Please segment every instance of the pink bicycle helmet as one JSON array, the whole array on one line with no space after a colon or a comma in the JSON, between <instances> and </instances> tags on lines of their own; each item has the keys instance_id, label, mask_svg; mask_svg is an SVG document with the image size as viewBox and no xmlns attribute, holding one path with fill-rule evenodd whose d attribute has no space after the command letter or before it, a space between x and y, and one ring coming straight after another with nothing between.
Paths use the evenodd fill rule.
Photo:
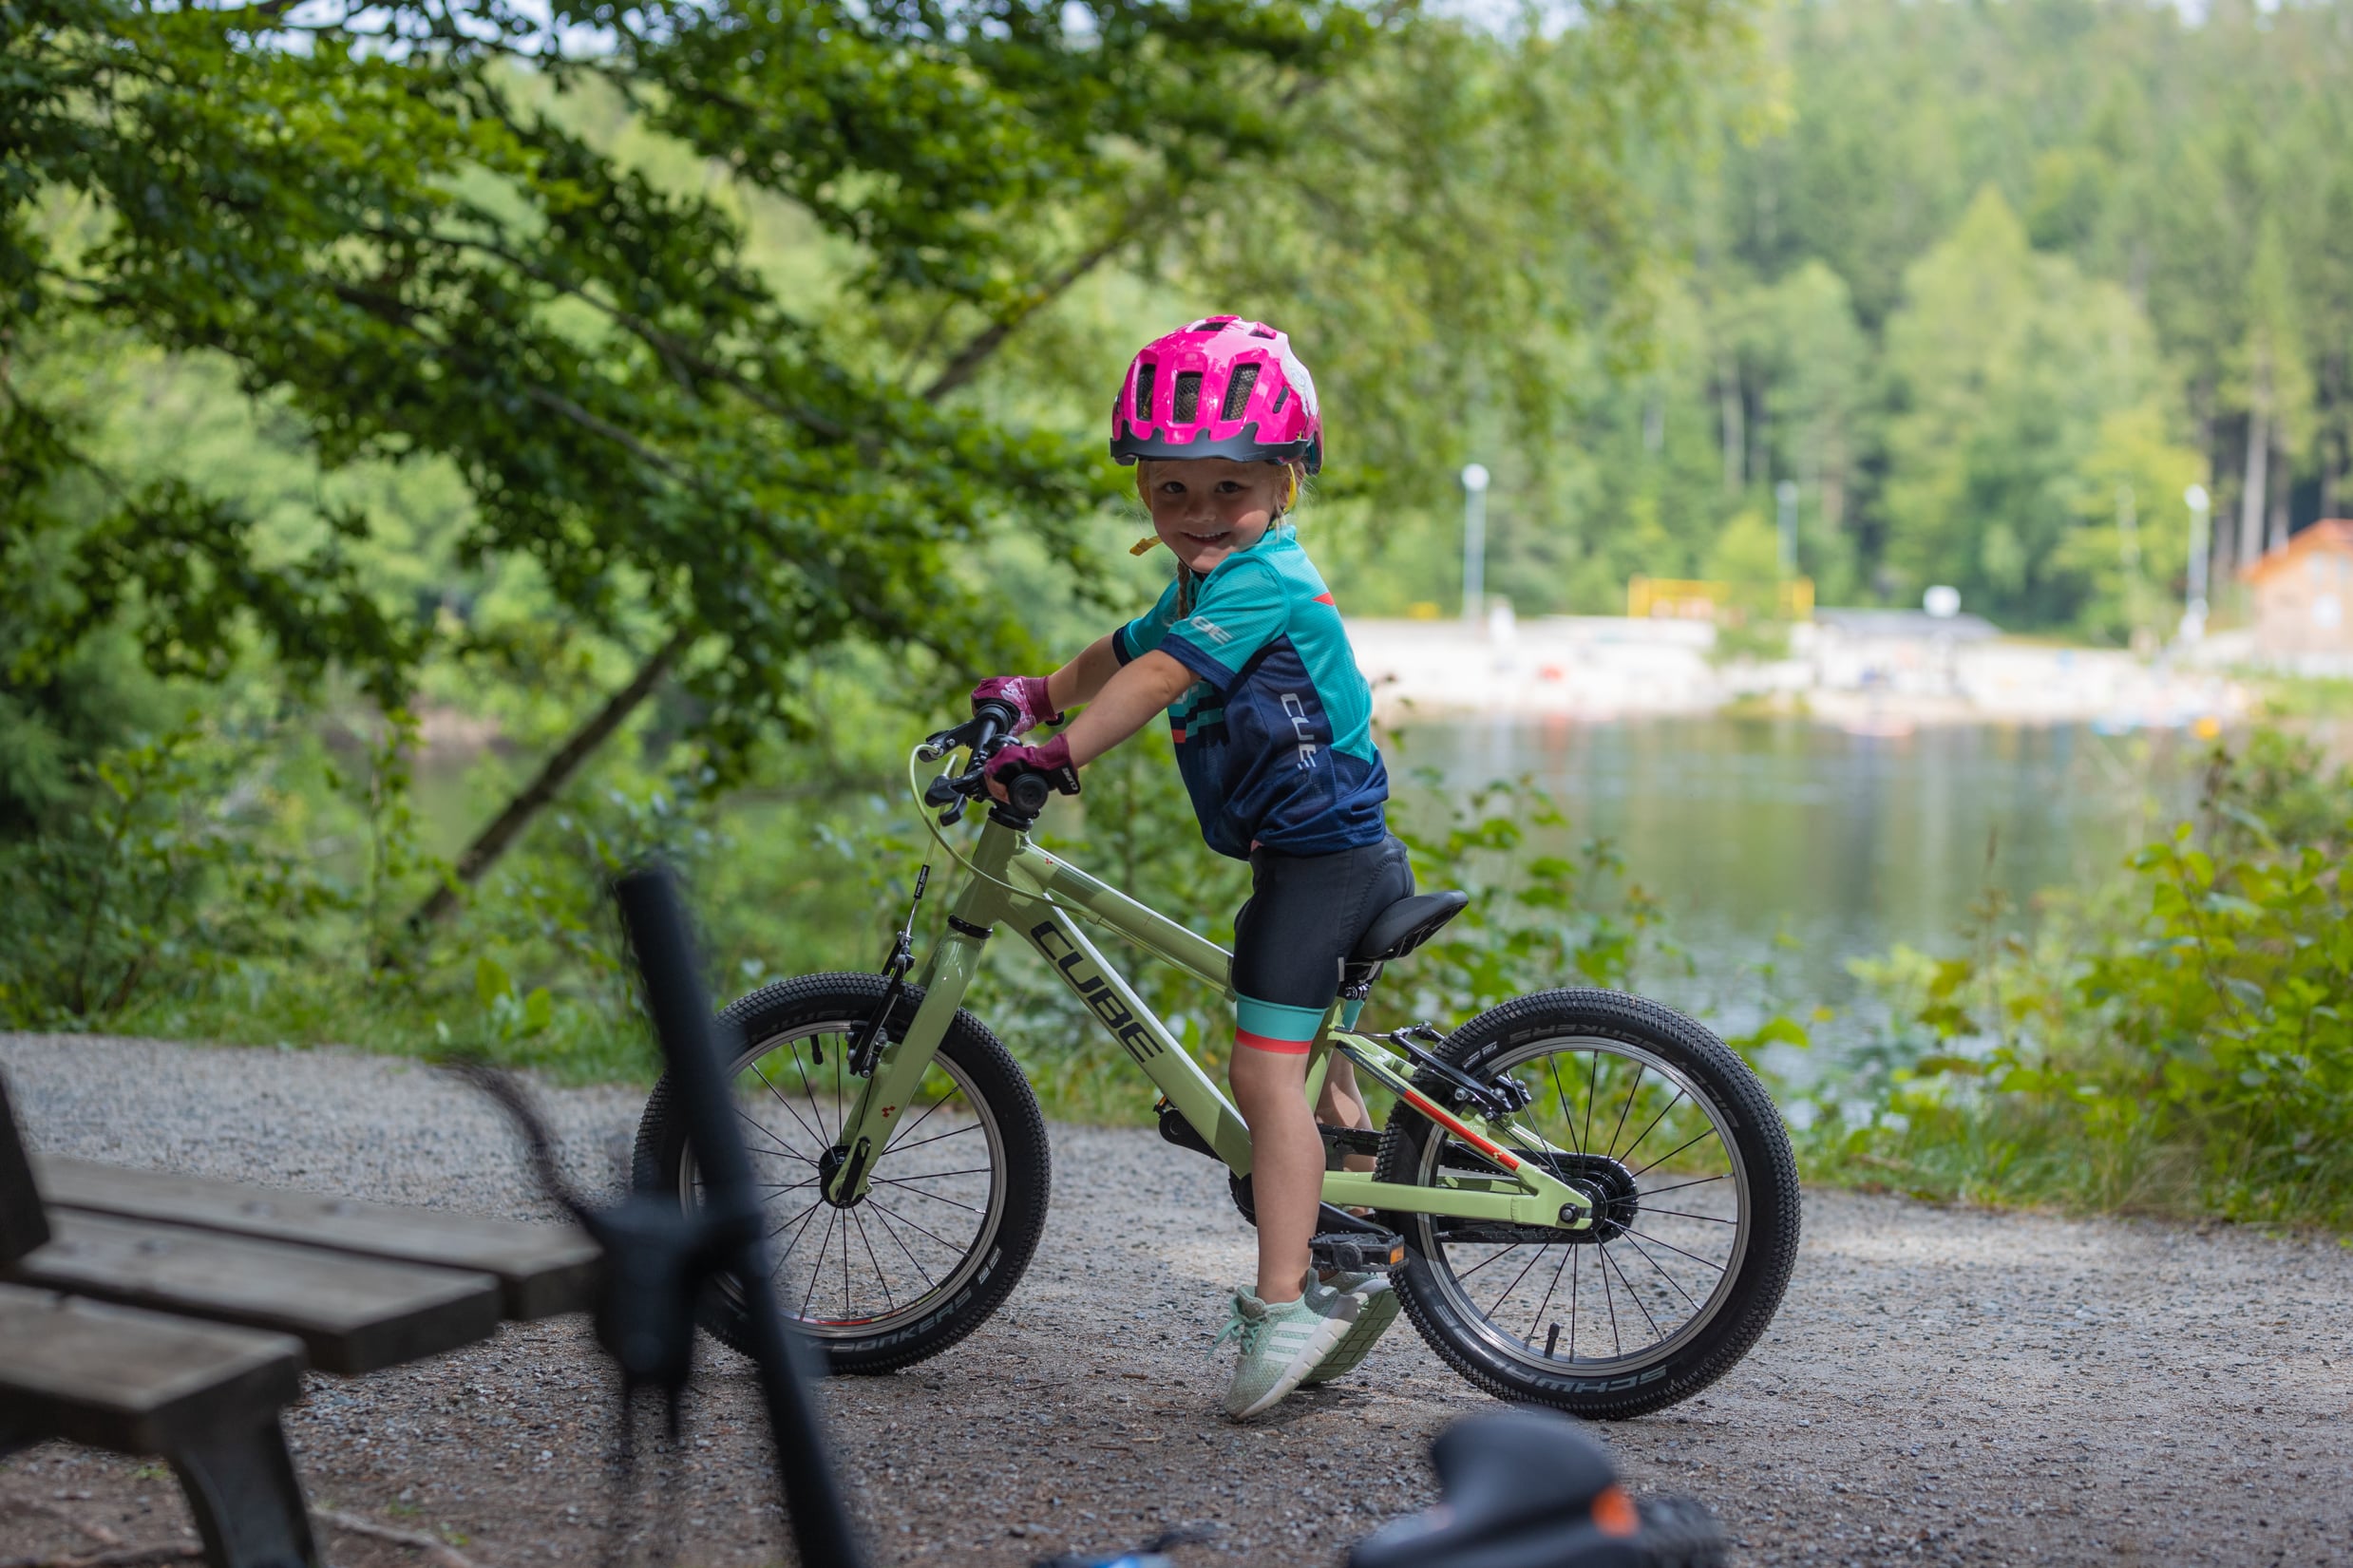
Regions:
<instances>
[{"instance_id":1,"label":"pink bicycle helmet","mask_svg":"<svg viewBox=\"0 0 2353 1568\"><path fill-rule=\"evenodd\" d=\"M1315 386L1306 368L1292 350L1286 334L1269 326L1228 314L1205 318L1149 343L1132 361L1114 408L1110 452L1124 465L1144 459L1218 458L1246 462L1302 463L1309 475L1319 471L1322 459L1321 426Z\"/></svg>"}]
</instances>

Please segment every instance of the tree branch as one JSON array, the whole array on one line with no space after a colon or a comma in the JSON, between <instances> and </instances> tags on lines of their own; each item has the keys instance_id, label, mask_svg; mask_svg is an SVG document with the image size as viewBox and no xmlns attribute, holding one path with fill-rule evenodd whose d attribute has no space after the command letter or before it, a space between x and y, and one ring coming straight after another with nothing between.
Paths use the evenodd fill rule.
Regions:
<instances>
[{"instance_id":1,"label":"tree branch","mask_svg":"<svg viewBox=\"0 0 2353 1568\"><path fill-rule=\"evenodd\" d=\"M1029 291L1007 311L960 348L920 395L927 402L939 402L967 383L984 363L1034 314L1058 298L1129 242L1147 213L1158 209L1175 194L1164 185L1129 206L1107 236L1057 273Z\"/></svg>"},{"instance_id":2,"label":"tree branch","mask_svg":"<svg viewBox=\"0 0 2353 1568\"><path fill-rule=\"evenodd\" d=\"M408 918L409 929L420 932L447 917L458 908L461 887L471 888L573 777L589 757L635 712L674 665L693 637L682 628L651 655L617 691L547 760L536 777L468 844L453 867L451 878L439 885Z\"/></svg>"}]
</instances>

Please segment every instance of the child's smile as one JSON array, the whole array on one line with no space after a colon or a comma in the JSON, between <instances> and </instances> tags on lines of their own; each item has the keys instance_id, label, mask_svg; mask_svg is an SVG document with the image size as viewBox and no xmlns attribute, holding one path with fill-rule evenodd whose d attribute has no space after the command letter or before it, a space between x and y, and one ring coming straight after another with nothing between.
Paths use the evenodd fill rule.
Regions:
<instances>
[{"instance_id":1,"label":"child's smile","mask_svg":"<svg viewBox=\"0 0 2353 1568\"><path fill-rule=\"evenodd\" d=\"M1234 462L1221 459L1149 462L1140 477L1140 489L1151 512L1156 534L1185 566L1198 574L1206 574L1229 556L1256 545L1272 524L1286 496L1289 479L1281 464Z\"/></svg>"}]
</instances>

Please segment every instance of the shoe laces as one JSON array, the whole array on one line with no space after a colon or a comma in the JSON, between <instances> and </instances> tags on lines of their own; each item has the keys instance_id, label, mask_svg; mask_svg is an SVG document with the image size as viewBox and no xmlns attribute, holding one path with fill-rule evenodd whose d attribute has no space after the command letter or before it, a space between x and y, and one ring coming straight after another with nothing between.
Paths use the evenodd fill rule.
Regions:
<instances>
[{"instance_id":1,"label":"shoe laces","mask_svg":"<svg viewBox=\"0 0 2353 1568\"><path fill-rule=\"evenodd\" d=\"M1213 1357L1229 1338L1238 1340L1240 1353L1244 1359L1256 1354L1270 1326L1270 1319L1267 1315L1250 1316L1242 1310L1241 1299L1238 1295L1230 1308L1228 1321L1213 1341L1209 1352Z\"/></svg>"}]
</instances>

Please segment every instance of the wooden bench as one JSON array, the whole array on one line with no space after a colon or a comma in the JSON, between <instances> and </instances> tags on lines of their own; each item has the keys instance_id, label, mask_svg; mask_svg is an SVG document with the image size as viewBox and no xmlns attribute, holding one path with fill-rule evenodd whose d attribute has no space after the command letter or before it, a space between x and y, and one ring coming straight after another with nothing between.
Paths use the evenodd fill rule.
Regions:
<instances>
[{"instance_id":1,"label":"wooden bench","mask_svg":"<svg viewBox=\"0 0 2353 1568\"><path fill-rule=\"evenodd\" d=\"M427 1357L487 1337L503 1318L537 1318L589 1306L598 1252L578 1230L449 1215L28 1155L0 1079L0 1453L48 1438L168 1460L183 1484L210 1561L221 1568L294 1568L318 1561L301 1490L277 1416L298 1395L304 1368L352 1375Z\"/></svg>"}]
</instances>

